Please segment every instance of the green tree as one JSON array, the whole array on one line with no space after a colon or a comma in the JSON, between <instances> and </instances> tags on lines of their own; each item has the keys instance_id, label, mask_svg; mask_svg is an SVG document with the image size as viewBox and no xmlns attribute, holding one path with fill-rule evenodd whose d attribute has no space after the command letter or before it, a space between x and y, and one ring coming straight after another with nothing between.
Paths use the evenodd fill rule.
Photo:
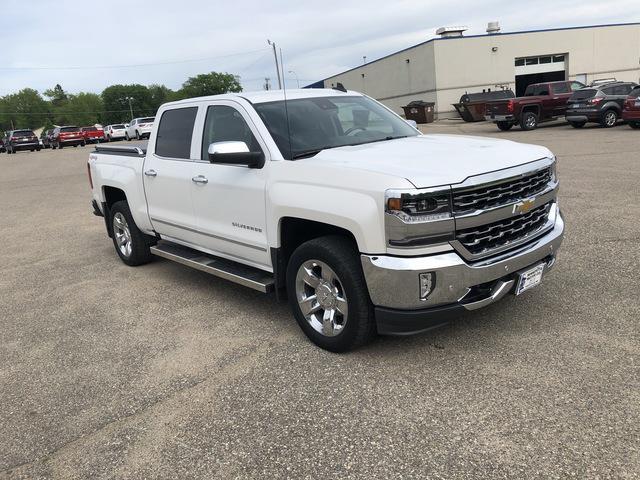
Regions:
<instances>
[{"instance_id":1,"label":"green tree","mask_svg":"<svg viewBox=\"0 0 640 480\"><path fill-rule=\"evenodd\" d=\"M16 93L0 98L0 129L5 130L27 128L36 129L44 125L50 113L49 103L45 101L37 91L28 87Z\"/></svg>"},{"instance_id":2,"label":"green tree","mask_svg":"<svg viewBox=\"0 0 640 480\"><path fill-rule=\"evenodd\" d=\"M177 96L182 99L196 97L214 95L230 92L241 92L242 88L237 77L228 73L211 72L206 74L201 74L194 77L190 77L187 81L183 83L182 88L177 92Z\"/></svg>"},{"instance_id":3,"label":"green tree","mask_svg":"<svg viewBox=\"0 0 640 480\"><path fill-rule=\"evenodd\" d=\"M86 126L101 123L104 109L102 99L99 95L92 93L80 93L76 95L69 95L68 99L64 105L54 109L53 113L54 123L58 125L69 125Z\"/></svg>"},{"instance_id":4,"label":"green tree","mask_svg":"<svg viewBox=\"0 0 640 480\"><path fill-rule=\"evenodd\" d=\"M104 107L104 123L108 124L120 122L127 122L131 120L130 108L133 112L133 118L138 117L147 116L155 114L151 92L145 85L133 84L131 85L114 85L106 88L101 95Z\"/></svg>"},{"instance_id":5,"label":"green tree","mask_svg":"<svg viewBox=\"0 0 640 480\"><path fill-rule=\"evenodd\" d=\"M56 84L54 88L45 90L43 93L45 97L49 98L52 105L56 107L60 107L64 105L68 101L69 97L60 84Z\"/></svg>"},{"instance_id":6,"label":"green tree","mask_svg":"<svg viewBox=\"0 0 640 480\"><path fill-rule=\"evenodd\" d=\"M175 92L163 85L156 84L148 85L148 89L151 95L151 104L156 111L162 104L174 100Z\"/></svg>"}]
</instances>

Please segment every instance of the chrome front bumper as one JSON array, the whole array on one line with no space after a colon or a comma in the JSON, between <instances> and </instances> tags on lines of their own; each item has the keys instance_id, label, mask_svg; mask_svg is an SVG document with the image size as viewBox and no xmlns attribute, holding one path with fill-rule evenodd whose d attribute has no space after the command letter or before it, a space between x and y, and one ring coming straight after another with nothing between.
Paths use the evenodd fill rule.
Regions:
<instances>
[{"instance_id":1,"label":"chrome front bumper","mask_svg":"<svg viewBox=\"0 0 640 480\"><path fill-rule=\"evenodd\" d=\"M557 252L563 239L564 221L558 212L552 229L536 239L522 246L503 254L480 261L469 263L454 251L423 257L398 257L375 255L361 255L361 261L371 300L376 307L406 311L422 311L447 307L459 307L464 310L472 310L483 307L495 302L511 291L515 280L515 273L537 263L545 262L545 273L553 266ZM425 301L420 299L419 273L435 272L435 286ZM479 286L490 288L484 298L477 296Z\"/></svg>"}]
</instances>

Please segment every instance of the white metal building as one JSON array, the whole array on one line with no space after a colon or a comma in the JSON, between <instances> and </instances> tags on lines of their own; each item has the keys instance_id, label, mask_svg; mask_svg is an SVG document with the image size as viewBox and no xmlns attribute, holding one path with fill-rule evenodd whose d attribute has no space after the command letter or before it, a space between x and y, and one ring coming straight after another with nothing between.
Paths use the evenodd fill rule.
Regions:
<instances>
[{"instance_id":1,"label":"white metal building","mask_svg":"<svg viewBox=\"0 0 640 480\"><path fill-rule=\"evenodd\" d=\"M438 28L438 37L330 77L311 86L330 88L340 82L348 89L360 91L381 101L401 114L401 107L414 99L435 102L437 116L452 117L455 111L451 105L458 102L462 94L507 87L520 95L530 83L560 80L576 80L586 83L603 78L640 82L640 23L591 26L505 33L500 33L497 23L491 22L486 35L463 36L465 27Z\"/></svg>"}]
</instances>

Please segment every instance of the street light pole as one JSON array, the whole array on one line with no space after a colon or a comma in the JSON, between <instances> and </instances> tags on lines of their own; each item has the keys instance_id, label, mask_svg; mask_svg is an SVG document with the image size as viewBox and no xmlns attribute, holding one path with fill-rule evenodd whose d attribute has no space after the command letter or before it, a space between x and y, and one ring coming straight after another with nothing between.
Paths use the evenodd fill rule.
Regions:
<instances>
[{"instance_id":1,"label":"street light pole","mask_svg":"<svg viewBox=\"0 0 640 480\"><path fill-rule=\"evenodd\" d=\"M289 74L293 74L295 76L297 84L297 88L299 89L300 88L300 84L298 76L296 72L294 71L288 71Z\"/></svg>"},{"instance_id":2,"label":"street light pole","mask_svg":"<svg viewBox=\"0 0 640 480\"><path fill-rule=\"evenodd\" d=\"M270 40L268 40L268 44L272 46L274 55L277 74L278 82L279 89L282 89L282 81L281 77L279 64L277 52L276 48L276 44Z\"/></svg>"}]
</instances>

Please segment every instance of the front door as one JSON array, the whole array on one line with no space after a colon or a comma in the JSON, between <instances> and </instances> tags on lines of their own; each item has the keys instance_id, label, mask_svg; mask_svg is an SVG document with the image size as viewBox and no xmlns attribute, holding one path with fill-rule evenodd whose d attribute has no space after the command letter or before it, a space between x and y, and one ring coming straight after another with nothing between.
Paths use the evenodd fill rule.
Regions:
<instances>
[{"instance_id":1,"label":"front door","mask_svg":"<svg viewBox=\"0 0 640 480\"><path fill-rule=\"evenodd\" d=\"M210 105L200 114L205 116L204 121L200 160L195 161L193 175L201 181L192 186L192 197L198 230L200 235L199 244L224 257L240 260L258 267L270 268L271 263L267 240L265 194L265 167L258 169L232 165L211 164L208 159L208 148L211 143L227 141L240 141L245 142L250 151L263 151L266 157L266 166L269 161L268 152L253 123L242 106L232 101L220 101Z\"/></svg>"},{"instance_id":2,"label":"front door","mask_svg":"<svg viewBox=\"0 0 640 480\"><path fill-rule=\"evenodd\" d=\"M191 156L191 144L197 111L197 106L164 111L161 117L156 136L154 152L146 157L143 171L144 185L150 219L155 231L163 236L189 243L195 243L198 237L194 232L196 224L191 195L192 191L193 163Z\"/></svg>"}]
</instances>

